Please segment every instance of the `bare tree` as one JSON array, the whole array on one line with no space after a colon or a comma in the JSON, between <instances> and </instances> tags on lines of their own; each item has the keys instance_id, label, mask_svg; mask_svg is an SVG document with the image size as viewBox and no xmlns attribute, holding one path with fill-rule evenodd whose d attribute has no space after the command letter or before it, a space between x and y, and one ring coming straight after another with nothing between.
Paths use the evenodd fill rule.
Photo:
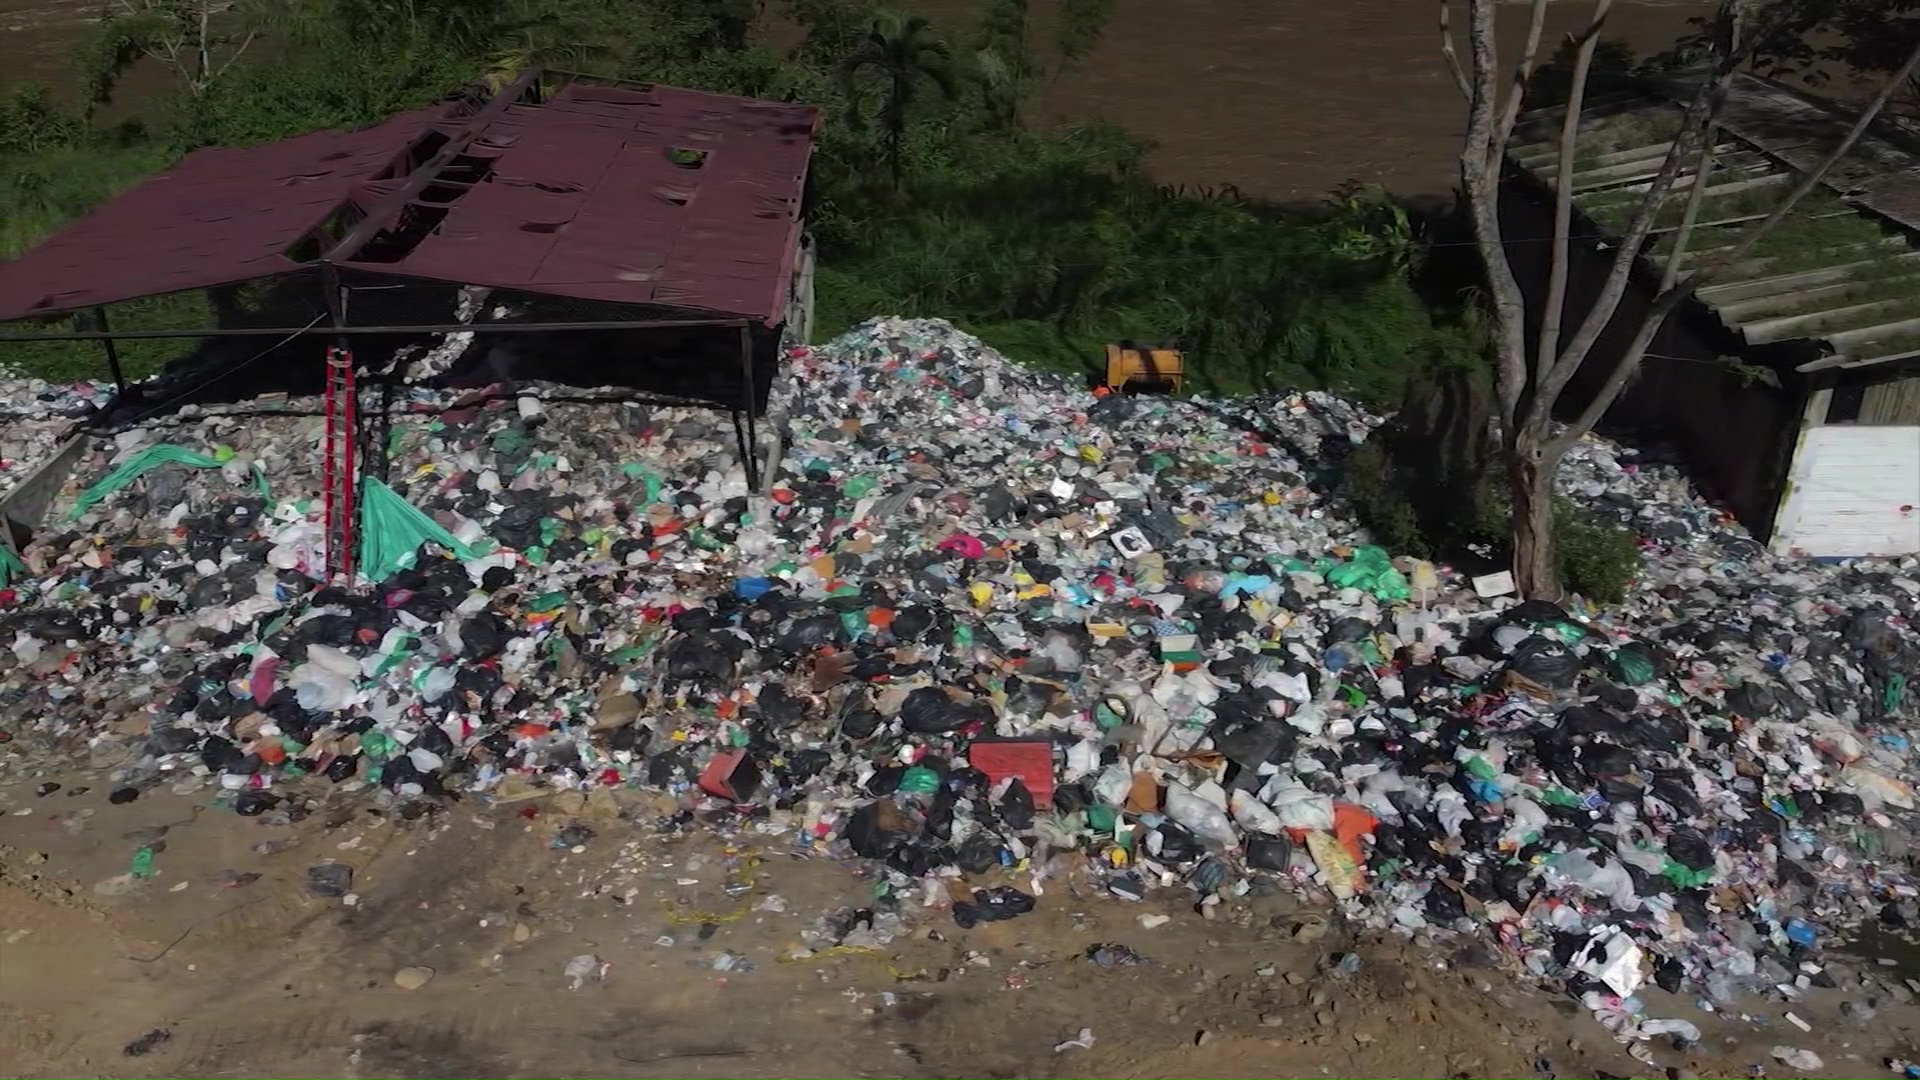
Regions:
<instances>
[{"instance_id":1,"label":"bare tree","mask_svg":"<svg viewBox=\"0 0 1920 1080\"><path fill-rule=\"evenodd\" d=\"M108 0L103 7L87 73L90 98L96 105L109 103L121 77L142 58L162 65L195 97L203 95L254 43L264 27L269 9L255 0Z\"/></svg>"},{"instance_id":2,"label":"bare tree","mask_svg":"<svg viewBox=\"0 0 1920 1080\"><path fill-rule=\"evenodd\" d=\"M1587 81L1613 0L1594 0L1592 14L1578 35L1570 92L1561 123L1553 181L1554 213L1549 282L1537 334L1528 341L1524 296L1511 263L1498 209L1506 149L1515 129L1540 46L1548 0L1531 0L1526 41L1510 70L1502 68L1497 54L1495 18L1499 0L1467 0L1466 63L1455 49L1447 0L1440 0L1442 53L1469 106L1467 131L1460 161L1462 195L1487 278L1497 403L1497 426L1511 502L1515 577L1521 593L1534 598L1556 598L1561 590L1555 569L1552 503L1555 475L1567 451L1596 424L1630 381L1669 316L1692 294L1740 260L1806 196L1853 146L1920 62L1920 41L1915 42L1839 143L1813 168L1805 170L1769 214L1747 227L1735 242L1682 275L1682 260L1707 183L1715 123L1732 79L1749 55L1750 42L1784 0L1720 0L1708 24L1708 58L1663 160L1626 227L1590 311L1564 335L1574 175ZM1658 212L1690 166L1692 173L1685 209L1656 292L1628 342L1592 399L1569 424L1555 426L1554 409L1620 306Z\"/></svg>"}]
</instances>

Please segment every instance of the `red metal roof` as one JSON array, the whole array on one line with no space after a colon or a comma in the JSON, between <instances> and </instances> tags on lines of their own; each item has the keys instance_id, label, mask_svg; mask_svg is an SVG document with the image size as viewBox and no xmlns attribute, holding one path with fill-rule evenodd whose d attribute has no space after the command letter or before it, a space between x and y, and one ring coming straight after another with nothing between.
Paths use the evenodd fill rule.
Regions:
<instances>
[{"instance_id":1,"label":"red metal roof","mask_svg":"<svg viewBox=\"0 0 1920 1080\"><path fill-rule=\"evenodd\" d=\"M472 186L430 187L409 201L413 212L446 213L431 232L403 246L380 241L340 254L340 265L384 274L620 303L666 306L776 322L784 312L800 222L800 204L818 113L809 108L659 86L597 86L573 83L540 105L514 104L476 119L465 102L403 115L373 128L351 133L317 133L255 148L202 150L67 227L0 271L0 320L95 306L167 292L239 282L302 268L287 252L345 206L376 213L410 174L411 147L431 129L465 144L448 179L487 170Z\"/></svg>"}]
</instances>

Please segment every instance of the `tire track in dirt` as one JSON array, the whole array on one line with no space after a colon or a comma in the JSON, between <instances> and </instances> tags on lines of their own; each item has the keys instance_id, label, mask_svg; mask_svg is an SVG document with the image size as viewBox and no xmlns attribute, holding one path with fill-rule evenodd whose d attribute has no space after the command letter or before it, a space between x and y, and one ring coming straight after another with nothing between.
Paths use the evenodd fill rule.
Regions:
<instances>
[{"instance_id":1,"label":"tire track in dirt","mask_svg":"<svg viewBox=\"0 0 1920 1080\"><path fill-rule=\"evenodd\" d=\"M502 1039L521 1046L551 1047L578 1038L546 1020L549 1010L531 1008L520 998L466 1007L429 1007L424 1011L388 996L369 993L365 1004L311 1008L299 1000L272 1007L287 1013L250 1021L243 1026L220 1026L180 1032L174 1040L177 1050L163 1061L169 1075L356 1075L416 1077L487 1077L512 1075L511 1056L502 1046Z\"/></svg>"}]
</instances>

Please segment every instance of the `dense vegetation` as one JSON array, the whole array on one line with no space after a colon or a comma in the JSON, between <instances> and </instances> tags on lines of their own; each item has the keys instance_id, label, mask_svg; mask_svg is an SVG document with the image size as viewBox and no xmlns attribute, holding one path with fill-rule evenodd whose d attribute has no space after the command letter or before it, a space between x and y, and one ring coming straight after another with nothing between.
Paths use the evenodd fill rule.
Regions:
<instances>
[{"instance_id":1,"label":"dense vegetation","mask_svg":"<svg viewBox=\"0 0 1920 1080\"><path fill-rule=\"evenodd\" d=\"M1377 403L1396 401L1409 369L1473 355L1473 337L1448 317L1434 317L1411 285L1418 245L1407 218L1382 197L1347 191L1318 207L1277 209L1228 191L1173 191L1154 183L1142 169L1147 147L1110 124L1031 125L1028 106L1039 87L1088 54L1112 0L1065 0L1043 27L1021 0L987 0L975 26L938 26L877 11L870 0L320 0L221 3L203 41L200 0L115 0L117 13L76 61L73 88L17 88L0 105L0 256L15 254L64 221L194 147L256 143L314 128L364 125L472 82L533 64L817 104L827 119L815 161L809 216L821 253L816 337L876 314L946 315L1026 362L1082 371L1111 339L1177 340L1191 351L1204 390L1239 391L1279 386L1335 388ZM60 377L99 376L94 346L0 346L0 362ZM93 119L135 63L167 68L174 89L157 99L116 105L137 118L110 127ZM127 304L110 313L115 329L205 324L205 301L194 296ZM134 373L154 370L175 346L132 342L122 351Z\"/></svg>"}]
</instances>

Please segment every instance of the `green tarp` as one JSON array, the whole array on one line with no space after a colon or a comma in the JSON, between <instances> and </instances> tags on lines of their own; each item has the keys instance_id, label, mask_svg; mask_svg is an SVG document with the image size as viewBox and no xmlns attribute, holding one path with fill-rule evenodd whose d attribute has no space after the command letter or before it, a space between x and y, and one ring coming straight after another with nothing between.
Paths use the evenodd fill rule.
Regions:
<instances>
[{"instance_id":1,"label":"green tarp","mask_svg":"<svg viewBox=\"0 0 1920 1080\"><path fill-rule=\"evenodd\" d=\"M369 477L362 480L360 494L358 548L358 572L363 579L378 582L414 565L421 543L431 542L448 550L463 560L477 557L480 553L463 543L379 480Z\"/></svg>"}]
</instances>

